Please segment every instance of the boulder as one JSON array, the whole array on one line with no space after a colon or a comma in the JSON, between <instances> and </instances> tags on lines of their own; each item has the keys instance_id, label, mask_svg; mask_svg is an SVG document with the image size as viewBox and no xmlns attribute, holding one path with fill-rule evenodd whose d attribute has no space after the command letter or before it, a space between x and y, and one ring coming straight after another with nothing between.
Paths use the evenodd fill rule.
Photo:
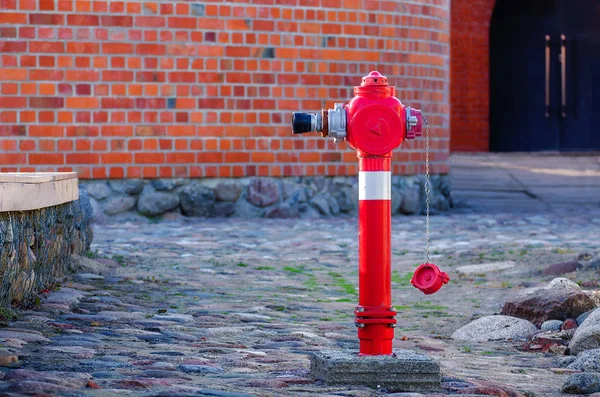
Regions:
<instances>
[{"instance_id":1,"label":"boulder","mask_svg":"<svg viewBox=\"0 0 600 397\"><path fill-rule=\"evenodd\" d=\"M243 190L243 186L239 183L218 183L214 190L215 198L217 201L234 202L238 200Z\"/></svg>"},{"instance_id":2,"label":"boulder","mask_svg":"<svg viewBox=\"0 0 600 397\"><path fill-rule=\"evenodd\" d=\"M337 200L329 194L326 194L325 196L329 206L330 212L333 215L337 215L340 213L340 209Z\"/></svg>"},{"instance_id":3,"label":"boulder","mask_svg":"<svg viewBox=\"0 0 600 397\"><path fill-rule=\"evenodd\" d=\"M584 266L578 261L570 261L568 262L558 263L550 265L543 270L543 274L548 275L560 275L570 273L576 271Z\"/></svg>"},{"instance_id":4,"label":"boulder","mask_svg":"<svg viewBox=\"0 0 600 397\"><path fill-rule=\"evenodd\" d=\"M568 369L581 370L587 372L600 372L600 349L593 349L591 350L584 351L577 355L577 356L573 362L567 366Z\"/></svg>"},{"instance_id":5,"label":"boulder","mask_svg":"<svg viewBox=\"0 0 600 397\"><path fill-rule=\"evenodd\" d=\"M188 180L180 178L181 179L156 179L151 182L153 187L158 191L171 191L177 187L185 185Z\"/></svg>"},{"instance_id":6,"label":"boulder","mask_svg":"<svg viewBox=\"0 0 600 397\"><path fill-rule=\"evenodd\" d=\"M215 196L212 190L197 183L192 183L180 189L178 193L181 205L182 213L185 215L193 217L210 217L214 215L215 203Z\"/></svg>"},{"instance_id":7,"label":"boulder","mask_svg":"<svg viewBox=\"0 0 600 397\"><path fill-rule=\"evenodd\" d=\"M402 199L400 207L400 213L407 215L412 215L418 213L420 209L420 196L418 187L412 188L406 187L402 192Z\"/></svg>"},{"instance_id":8,"label":"boulder","mask_svg":"<svg viewBox=\"0 0 600 397\"><path fill-rule=\"evenodd\" d=\"M391 189L391 214L393 215L397 213L398 213L403 201L403 197L400 191L400 189L396 186L392 186Z\"/></svg>"},{"instance_id":9,"label":"boulder","mask_svg":"<svg viewBox=\"0 0 600 397\"><path fill-rule=\"evenodd\" d=\"M98 200L104 199L108 197L113 193L107 182L103 181L99 181L97 182L92 182L85 184L85 188L89 195L94 198Z\"/></svg>"},{"instance_id":10,"label":"boulder","mask_svg":"<svg viewBox=\"0 0 600 397\"><path fill-rule=\"evenodd\" d=\"M457 330L451 335L454 340L468 342L483 342L499 340L528 339L531 335L537 331L537 327L529 321L509 316L496 315L494 316L488 316L480 318L464 326Z\"/></svg>"},{"instance_id":11,"label":"boulder","mask_svg":"<svg viewBox=\"0 0 600 397\"><path fill-rule=\"evenodd\" d=\"M119 194L109 197L104 203L104 213L108 215L114 215L131 210L135 207L137 199L132 196Z\"/></svg>"},{"instance_id":12,"label":"boulder","mask_svg":"<svg viewBox=\"0 0 600 397\"><path fill-rule=\"evenodd\" d=\"M583 321L577 329L569 345L570 354L577 355L585 350L600 349L600 309L596 309Z\"/></svg>"},{"instance_id":13,"label":"boulder","mask_svg":"<svg viewBox=\"0 0 600 397\"><path fill-rule=\"evenodd\" d=\"M326 196L325 194L319 194L312 199L310 203L312 207L316 209L321 215L330 215L329 201Z\"/></svg>"},{"instance_id":14,"label":"boulder","mask_svg":"<svg viewBox=\"0 0 600 397\"><path fill-rule=\"evenodd\" d=\"M234 213L235 211L235 204L231 202L217 202L215 203L214 212L214 216L223 218L224 217L228 217Z\"/></svg>"},{"instance_id":15,"label":"boulder","mask_svg":"<svg viewBox=\"0 0 600 397\"><path fill-rule=\"evenodd\" d=\"M136 195L141 193L144 186L144 182L140 179L127 179L123 180L111 180L109 183L112 189L116 192L123 193L131 195Z\"/></svg>"},{"instance_id":16,"label":"boulder","mask_svg":"<svg viewBox=\"0 0 600 397\"><path fill-rule=\"evenodd\" d=\"M541 288L527 295L519 296L505 303L500 314L525 319L539 326L544 322L548 320L565 320L569 318L575 318L581 314L595 307L593 300L586 294L581 291L559 288Z\"/></svg>"},{"instance_id":17,"label":"boulder","mask_svg":"<svg viewBox=\"0 0 600 397\"><path fill-rule=\"evenodd\" d=\"M566 278L555 278L550 282L546 288L549 289L562 290L581 291L581 290L580 286L576 283Z\"/></svg>"},{"instance_id":18,"label":"boulder","mask_svg":"<svg viewBox=\"0 0 600 397\"><path fill-rule=\"evenodd\" d=\"M587 319L590 314L596 310L597 309L593 309L584 313L577 317L576 321L578 325L580 325Z\"/></svg>"},{"instance_id":19,"label":"boulder","mask_svg":"<svg viewBox=\"0 0 600 397\"><path fill-rule=\"evenodd\" d=\"M299 218L300 214L299 210L295 207L287 206L277 206L266 211L265 216L267 218Z\"/></svg>"},{"instance_id":20,"label":"boulder","mask_svg":"<svg viewBox=\"0 0 600 397\"><path fill-rule=\"evenodd\" d=\"M140 213L147 216L156 216L174 209L180 205L180 199L176 194L168 192L157 191L149 184L144 187L141 195L138 200L137 208Z\"/></svg>"},{"instance_id":21,"label":"boulder","mask_svg":"<svg viewBox=\"0 0 600 397\"><path fill-rule=\"evenodd\" d=\"M358 199L355 193L356 188L348 187L344 187L331 193L333 197L336 201L340 211L346 213L356 208Z\"/></svg>"},{"instance_id":22,"label":"boulder","mask_svg":"<svg viewBox=\"0 0 600 397\"><path fill-rule=\"evenodd\" d=\"M250 183L248 187L248 193L246 199L252 205L260 207L266 207L276 203L279 199L279 190L277 184L274 180L265 178L254 178Z\"/></svg>"},{"instance_id":23,"label":"boulder","mask_svg":"<svg viewBox=\"0 0 600 397\"><path fill-rule=\"evenodd\" d=\"M589 394L597 392L600 392L600 374L596 373L577 373L569 376L563 386L561 390L563 393L576 394Z\"/></svg>"}]
</instances>

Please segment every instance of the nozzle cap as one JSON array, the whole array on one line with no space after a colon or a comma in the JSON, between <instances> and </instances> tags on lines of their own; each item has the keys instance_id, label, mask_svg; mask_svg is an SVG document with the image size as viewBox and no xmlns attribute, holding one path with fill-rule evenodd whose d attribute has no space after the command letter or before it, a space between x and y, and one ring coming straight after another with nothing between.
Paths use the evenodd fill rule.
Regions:
<instances>
[{"instance_id":1,"label":"nozzle cap","mask_svg":"<svg viewBox=\"0 0 600 397\"><path fill-rule=\"evenodd\" d=\"M302 134L314 131L315 126L313 122L314 115L308 113L300 112L294 112L292 115L292 132L295 134Z\"/></svg>"},{"instance_id":2,"label":"nozzle cap","mask_svg":"<svg viewBox=\"0 0 600 397\"><path fill-rule=\"evenodd\" d=\"M443 272L434 264L425 263L420 265L415 271L410 283L416 288L420 290L427 295L433 294L440 290L443 285L448 283L450 279L447 273Z\"/></svg>"}]
</instances>

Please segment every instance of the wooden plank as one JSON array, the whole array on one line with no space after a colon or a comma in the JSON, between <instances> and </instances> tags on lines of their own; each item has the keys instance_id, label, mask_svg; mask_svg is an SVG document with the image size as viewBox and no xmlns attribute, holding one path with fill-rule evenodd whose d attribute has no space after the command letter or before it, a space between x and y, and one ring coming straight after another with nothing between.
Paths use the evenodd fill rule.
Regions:
<instances>
[{"instance_id":1,"label":"wooden plank","mask_svg":"<svg viewBox=\"0 0 600 397\"><path fill-rule=\"evenodd\" d=\"M32 172L30 173L0 173L0 183L9 182L32 183L40 183L64 180L73 179L77 179L77 172Z\"/></svg>"},{"instance_id":2,"label":"wooden plank","mask_svg":"<svg viewBox=\"0 0 600 397\"><path fill-rule=\"evenodd\" d=\"M54 180L43 182L26 183L20 182L0 182L0 212L33 210L57 205L77 200L79 198L78 183L77 178L67 178L69 179Z\"/></svg>"}]
</instances>

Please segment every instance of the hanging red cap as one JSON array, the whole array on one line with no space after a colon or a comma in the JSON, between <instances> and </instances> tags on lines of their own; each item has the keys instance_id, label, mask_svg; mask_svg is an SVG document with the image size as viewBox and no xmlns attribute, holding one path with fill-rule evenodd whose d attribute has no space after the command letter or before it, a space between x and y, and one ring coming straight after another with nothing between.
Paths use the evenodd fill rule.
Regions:
<instances>
[{"instance_id":1,"label":"hanging red cap","mask_svg":"<svg viewBox=\"0 0 600 397\"><path fill-rule=\"evenodd\" d=\"M450 279L447 273L443 272L434 264L425 263L420 265L415 271L411 280L411 284L416 288L420 290L427 295L435 293L440 290L443 285L448 283Z\"/></svg>"}]
</instances>

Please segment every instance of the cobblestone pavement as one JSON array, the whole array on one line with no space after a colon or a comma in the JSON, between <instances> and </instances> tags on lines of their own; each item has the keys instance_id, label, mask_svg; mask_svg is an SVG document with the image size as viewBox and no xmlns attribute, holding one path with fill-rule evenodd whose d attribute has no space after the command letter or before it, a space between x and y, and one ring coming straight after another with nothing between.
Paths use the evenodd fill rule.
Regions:
<instances>
[{"instance_id":1,"label":"cobblestone pavement","mask_svg":"<svg viewBox=\"0 0 600 397\"><path fill-rule=\"evenodd\" d=\"M90 258L78 259L85 270L66 279L60 288L44 294L34 307L21 313L5 328L0 328L0 395L74 395L107 396L118 395L169 396L359 396L384 395L387 391L358 387L331 387L310 381L308 354L325 349L358 349L352 313L357 300L357 221L353 216L336 218L269 220L205 220L176 218L162 221L129 222L122 220L96 227ZM452 281L437 294L426 297L408 284L413 270L423 259L424 217L395 217L393 221L393 301L398 311L395 348L416 350L440 361L447 395L471 381L490 381L514 387L530 396L557 396L567 374L557 368L556 355L521 352L519 342L472 344L454 342L448 337L455 329L480 316L498 313L505 299L526 288L546 285L552 278L539 271L549 264L571 260L583 253L599 254L600 210L589 193L581 205L578 183L560 191L562 195L570 192L576 205L552 205L526 204L518 197L506 205L491 205L482 191L499 191L493 186L469 193L473 180L493 184L494 176L484 177L492 169L465 166L457 181L463 176L459 209L432 218L432 247L435 262L450 273ZM455 270L460 265L515 260L517 267L499 272L459 278ZM595 271L579 271L565 276L597 289L599 276Z\"/></svg>"},{"instance_id":2,"label":"cobblestone pavement","mask_svg":"<svg viewBox=\"0 0 600 397\"><path fill-rule=\"evenodd\" d=\"M91 263L104 264L103 277L81 272L63 283L62 288L43 297L34 309L21 313L21 317L0 331L3 363L19 360L3 370L2 388L16 396L35 391L40 395L113 395L127 392L134 395L281 396L323 395L364 396L386 392L364 388L330 387L314 383L308 378L309 353L325 349L357 349L352 313L356 301L357 267L356 221L354 217L305 220L204 220L178 219L156 223L115 223L95 228ZM410 273L422 259L424 217L394 217L393 222L393 301L399 311L395 347L422 351L439 360L448 386L453 378L468 380L491 380L547 396L556 395L566 376L553 372L555 357L517 351L515 342L467 346L448 339L452 331L476 317L498 312L505 298L520 289L547 283L550 278L535 273L544 265L570 259L582 252L596 252L600 238L600 217L598 211L572 211L562 214L469 214L460 210L432 218L432 245L435 261L450 273L453 281L438 294L426 297L409 285ZM513 259L520 267L500 273L459 279L453 269L460 265ZM578 272L573 277L592 277Z\"/></svg>"}]
</instances>

